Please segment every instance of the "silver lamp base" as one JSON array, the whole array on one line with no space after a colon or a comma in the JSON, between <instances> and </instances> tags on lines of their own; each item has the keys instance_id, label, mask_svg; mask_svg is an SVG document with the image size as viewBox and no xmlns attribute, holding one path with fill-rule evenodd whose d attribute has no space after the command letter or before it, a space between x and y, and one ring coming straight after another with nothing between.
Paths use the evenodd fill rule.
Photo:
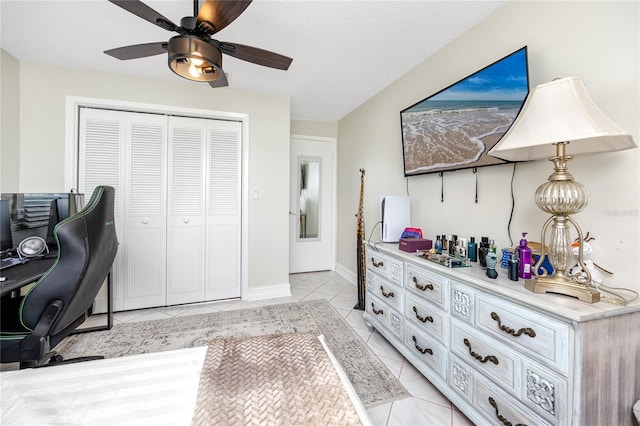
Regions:
<instances>
[{"instance_id":1,"label":"silver lamp base","mask_svg":"<svg viewBox=\"0 0 640 426\"><path fill-rule=\"evenodd\" d=\"M580 226L569 216L580 211L588 204L589 195L583 185L575 181L573 177L568 171L567 163L572 157L566 154L565 149L567 142L555 143L557 156L549 158L554 164L554 173L536 190L535 199L536 203L540 209L553 215L544 224L541 235L541 250L540 257L533 269L534 278L525 281L525 288L536 293L556 293L576 297L583 302L594 303L600 301L600 292L591 286L592 277L583 260L583 244L584 240ZM570 231L571 224L577 232L579 245L578 256L578 263L581 267L583 272L575 277L568 276L567 272L571 266L573 258ZM546 254L553 268L552 275L547 271L539 272ZM549 225L551 225L551 237L547 254L546 235Z\"/></svg>"},{"instance_id":2,"label":"silver lamp base","mask_svg":"<svg viewBox=\"0 0 640 426\"><path fill-rule=\"evenodd\" d=\"M550 277L546 278L538 277L530 280L525 280L525 288L535 293L556 293L575 297L584 302L593 303L600 301L600 292L596 289L573 281L561 282Z\"/></svg>"}]
</instances>

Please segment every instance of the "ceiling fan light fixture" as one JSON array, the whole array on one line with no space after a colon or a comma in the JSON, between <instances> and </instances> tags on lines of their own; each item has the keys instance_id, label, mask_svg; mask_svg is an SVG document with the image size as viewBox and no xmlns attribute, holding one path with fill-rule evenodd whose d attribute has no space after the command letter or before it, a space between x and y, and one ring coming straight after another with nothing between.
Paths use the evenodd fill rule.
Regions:
<instances>
[{"instance_id":1,"label":"ceiling fan light fixture","mask_svg":"<svg viewBox=\"0 0 640 426\"><path fill-rule=\"evenodd\" d=\"M188 80L197 81L209 82L217 80L220 76L221 71L222 55L218 49L207 42L195 36L185 35L180 35L170 39L168 47L168 64L171 70L178 75Z\"/></svg>"}]
</instances>

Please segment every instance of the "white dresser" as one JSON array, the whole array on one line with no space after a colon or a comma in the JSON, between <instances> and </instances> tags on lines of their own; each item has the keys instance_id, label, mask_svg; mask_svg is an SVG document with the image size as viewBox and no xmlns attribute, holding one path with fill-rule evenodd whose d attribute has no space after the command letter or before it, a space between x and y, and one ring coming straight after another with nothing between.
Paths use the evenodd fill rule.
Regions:
<instances>
[{"instance_id":1,"label":"white dresser","mask_svg":"<svg viewBox=\"0 0 640 426\"><path fill-rule=\"evenodd\" d=\"M395 347L475 424L518 425L635 425L633 406L640 396L640 303L622 307L603 301L590 305L567 296L548 294L541 295L525 290L523 280L516 282L508 280L504 269L498 268L499 277L493 280L476 264L469 268L448 268L398 250L398 244L377 243L366 245L367 272L365 320Z\"/></svg>"}]
</instances>

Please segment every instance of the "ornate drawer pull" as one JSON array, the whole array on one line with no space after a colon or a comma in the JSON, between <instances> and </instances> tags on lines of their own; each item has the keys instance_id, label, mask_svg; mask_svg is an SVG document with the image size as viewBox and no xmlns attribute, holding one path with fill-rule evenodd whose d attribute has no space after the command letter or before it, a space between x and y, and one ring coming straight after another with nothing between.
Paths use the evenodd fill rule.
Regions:
<instances>
[{"instance_id":1,"label":"ornate drawer pull","mask_svg":"<svg viewBox=\"0 0 640 426\"><path fill-rule=\"evenodd\" d=\"M415 345L415 348L420 352L423 354L428 353L429 355L433 355L433 353L432 349L429 348L423 349L417 344L417 340L415 336L412 336L412 339Z\"/></svg>"},{"instance_id":2,"label":"ornate drawer pull","mask_svg":"<svg viewBox=\"0 0 640 426\"><path fill-rule=\"evenodd\" d=\"M496 402L493 397L489 397L488 400L491 406L495 409L496 415L497 418L506 426L514 426L514 425L504 417L503 416L499 414L499 410ZM520 423L519 423L515 425L516 426L527 426L527 425Z\"/></svg>"},{"instance_id":3,"label":"ornate drawer pull","mask_svg":"<svg viewBox=\"0 0 640 426\"><path fill-rule=\"evenodd\" d=\"M468 339L466 337L463 341L465 345L466 346L467 346L472 357L473 357L483 363L490 361L496 365L500 364L498 358L492 355L486 356L484 358L480 355L472 351L471 345Z\"/></svg>"},{"instance_id":4,"label":"ornate drawer pull","mask_svg":"<svg viewBox=\"0 0 640 426\"><path fill-rule=\"evenodd\" d=\"M434 286L431 284L422 285L418 284L417 276L416 278L415 275L412 279L417 289L424 291L427 289L432 290L434 289Z\"/></svg>"},{"instance_id":5,"label":"ornate drawer pull","mask_svg":"<svg viewBox=\"0 0 640 426\"><path fill-rule=\"evenodd\" d=\"M503 331L516 337L521 336L519 335L526 334L532 338L536 338L536 333L533 329L528 327L519 329L517 332L513 329L507 326L501 325L501 320L497 313L491 311L491 318L498 323L499 328Z\"/></svg>"},{"instance_id":6,"label":"ornate drawer pull","mask_svg":"<svg viewBox=\"0 0 640 426\"><path fill-rule=\"evenodd\" d=\"M373 267L380 267L384 266L384 265L383 261L377 262L376 263L375 258L372 257L371 259Z\"/></svg>"},{"instance_id":7,"label":"ornate drawer pull","mask_svg":"<svg viewBox=\"0 0 640 426\"><path fill-rule=\"evenodd\" d=\"M378 310L376 310L373 301L371 304L373 313L377 315L384 315L384 311L382 309Z\"/></svg>"},{"instance_id":8,"label":"ornate drawer pull","mask_svg":"<svg viewBox=\"0 0 640 426\"><path fill-rule=\"evenodd\" d=\"M388 298L391 297L391 298L395 297L394 293L393 292L387 293L384 292L384 287L381 285L380 287L381 293L384 297Z\"/></svg>"},{"instance_id":9,"label":"ornate drawer pull","mask_svg":"<svg viewBox=\"0 0 640 426\"><path fill-rule=\"evenodd\" d=\"M428 321L432 323L433 323L433 319L431 316L423 317L418 314L416 306L413 306L413 310L417 319L424 323Z\"/></svg>"}]
</instances>

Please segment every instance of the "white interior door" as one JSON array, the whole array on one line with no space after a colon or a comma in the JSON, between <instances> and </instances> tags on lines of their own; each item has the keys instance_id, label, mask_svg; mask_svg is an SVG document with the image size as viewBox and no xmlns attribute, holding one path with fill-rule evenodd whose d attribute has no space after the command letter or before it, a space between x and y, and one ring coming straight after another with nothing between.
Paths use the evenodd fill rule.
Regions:
<instances>
[{"instance_id":1,"label":"white interior door","mask_svg":"<svg viewBox=\"0 0 640 426\"><path fill-rule=\"evenodd\" d=\"M335 225L334 221L335 211L335 159L336 143L335 139L292 136L290 154L290 273L331 270L335 268Z\"/></svg>"}]
</instances>

